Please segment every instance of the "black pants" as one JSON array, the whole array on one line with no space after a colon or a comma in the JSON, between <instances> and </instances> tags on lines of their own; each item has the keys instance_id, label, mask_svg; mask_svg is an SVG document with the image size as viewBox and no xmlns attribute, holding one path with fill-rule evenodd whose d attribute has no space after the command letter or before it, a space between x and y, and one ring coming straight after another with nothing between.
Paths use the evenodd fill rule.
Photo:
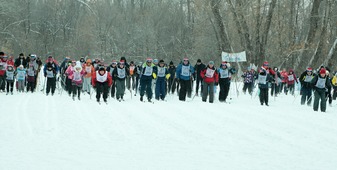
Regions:
<instances>
[{"instance_id":1,"label":"black pants","mask_svg":"<svg viewBox=\"0 0 337 170\"><path fill-rule=\"evenodd\" d=\"M332 99L331 90L330 88L327 93L326 91L326 97L330 105L332 103Z\"/></svg>"},{"instance_id":2,"label":"black pants","mask_svg":"<svg viewBox=\"0 0 337 170\"><path fill-rule=\"evenodd\" d=\"M77 95L79 99L81 93L82 87L81 85L77 85L73 83L72 88L73 93L73 97L75 97Z\"/></svg>"},{"instance_id":3,"label":"black pants","mask_svg":"<svg viewBox=\"0 0 337 170\"><path fill-rule=\"evenodd\" d=\"M70 96L72 92L72 80L67 77L66 80L66 91L67 91Z\"/></svg>"},{"instance_id":4,"label":"black pants","mask_svg":"<svg viewBox=\"0 0 337 170\"><path fill-rule=\"evenodd\" d=\"M5 89L6 85L5 87L6 81L5 76L0 76L0 90L6 91L5 90Z\"/></svg>"},{"instance_id":5,"label":"black pants","mask_svg":"<svg viewBox=\"0 0 337 170\"><path fill-rule=\"evenodd\" d=\"M49 94L50 90L52 94L54 94L56 87L56 78L54 77L52 78L47 78L47 83L46 94Z\"/></svg>"},{"instance_id":6,"label":"black pants","mask_svg":"<svg viewBox=\"0 0 337 170\"><path fill-rule=\"evenodd\" d=\"M293 95L294 95L294 86L296 85L292 84L290 85L288 85L287 90L288 91L289 89L290 94Z\"/></svg>"},{"instance_id":7,"label":"black pants","mask_svg":"<svg viewBox=\"0 0 337 170\"><path fill-rule=\"evenodd\" d=\"M325 112L326 110L326 94L325 89L316 89L314 93L314 97L315 97L314 101L313 108L314 111L318 111L319 104L319 100L321 100L320 105L322 106L320 107L322 112Z\"/></svg>"},{"instance_id":8,"label":"black pants","mask_svg":"<svg viewBox=\"0 0 337 170\"><path fill-rule=\"evenodd\" d=\"M10 92L13 92L14 81L7 81L7 86L6 90L7 88L7 94L10 90Z\"/></svg>"},{"instance_id":9,"label":"black pants","mask_svg":"<svg viewBox=\"0 0 337 170\"><path fill-rule=\"evenodd\" d=\"M272 83L271 86L271 95L273 96L275 93L276 97L279 92L279 85L276 85L276 83Z\"/></svg>"},{"instance_id":10,"label":"black pants","mask_svg":"<svg viewBox=\"0 0 337 170\"><path fill-rule=\"evenodd\" d=\"M198 92L199 88L199 84L201 84L201 89L203 89L203 79L201 77L197 77L196 82L196 95Z\"/></svg>"},{"instance_id":11,"label":"black pants","mask_svg":"<svg viewBox=\"0 0 337 170\"><path fill-rule=\"evenodd\" d=\"M29 91L34 92L34 88L35 82L28 82L27 85L27 93Z\"/></svg>"},{"instance_id":12,"label":"black pants","mask_svg":"<svg viewBox=\"0 0 337 170\"><path fill-rule=\"evenodd\" d=\"M260 88L259 87L260 91L259 97L261 105L263 105L265 103L267 106L268 104L268 90L270 89L266 88Z\"/></svg>"},{"instance_id":13,"label":"black pants","mask_svg":"<svg viewBox=\"0 0 337 170\"><path fill-rule=\"evenodd\" d=\"M180 83L179 99L179 100L184 101L186 100L186 94L189 97L191 97L191 80L180 80L179 85Z\"/></svg>"},{"instance_id":14,"label":"black pants","mask_svg":"<svg viewBox=\"0 0 337 170\"><path fill-rule=\"evenodd\" d=\"M286 93L287 93L287 91L286 82L282 82L280 85L280 92L284 91L282 92Z\"/></svg>"},{"instance_id":15,"label":"black pants","mask_svg":"<svg viewBox=\"0 0 337 170\"><path fill-rule=\"evenodd\" d=\"M175 89L174 84L175 84L174 79L174 77L170 77L168 81L168 87L167 92L170 93L174 93L174 90L172 89Z\"/></svg>"},{"instance_id":16,"label":"black pants","mask_svg":"<svg viewBox=\"0 0 337 170\"><path fill-rule=\"evenodd\" d=\"M307 101L307 105L310 105L312 100L312 88L308 87L302 87L301 90L302 95L301 98L301 105L304 105Z\"/></svg>"},{"instance_id":17,"label":"black pants","mask_svg":"<svg viewBox=\"0 0 337 170\"><path fill-rule=\"evenodd\" d=\"M140 76L138 76L136 77L135 90L135 94L137 94L139 90L140 84Z\"/></svg>"},{"instance_id":18,"label":"black pants","mask_svg":"<svg viewBox=\"0 0 337 170\"><path fill-rule=\"evenodd\" d=\"M111 87L111 91L110 89L111 93L111 97L114 98L116 93L116 83L114 80Z\"/></svg>"},{"instance_id":19,"label":"black pants","mask_svg":"<svg viewBox=\"0 0 337 170\"><path fill-rule=\"evenodd\" d=\"M230 87L230 82L220 80L219 83L220 88L219 97L219 101L226 101L226 99L227 99Z\"/></svg>"},{"instance_id":20,"label":"black pants","mask_svg":"<svg viewBox=\"0 0 337 170\"><path fill-rule=\"evenodd\" d=\"M251 83L244 83L243 90L243 91L245 94L248 88L248 92L251 96L252 94L253 86L253 82L249 82Z\"/></svg>"},{"instance_id":21,"label":"black pants","mask_svg":"<svg viewBox=\"0 0 337 170\"><path fill-rule=\"evenodd\" d=\"M109 89L108 82L102 82L104 83L98 82L96 84L96 97L97 101L100 101L101 95L103 95L103 97L104 100L105 102L108 96L108 93Z\"/></svg>"}]
</instances>

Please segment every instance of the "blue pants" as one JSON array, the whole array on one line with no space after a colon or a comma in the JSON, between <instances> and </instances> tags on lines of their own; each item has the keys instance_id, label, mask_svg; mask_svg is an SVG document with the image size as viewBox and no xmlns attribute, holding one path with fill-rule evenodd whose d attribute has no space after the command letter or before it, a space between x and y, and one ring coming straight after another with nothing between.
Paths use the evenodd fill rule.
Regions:
<instances>
[{"instance_id":1,"label":"blue pants","mask_svg":"<svg viewBox=\"0 0 337 170\"><path fill-rule=\"evenodd\" d=\"M143 76L140 81L140 87L141 85L140 94L142 96L144 96L145 92L146 89L147 94L147 98L152 99L152 88L151 90L152 83L152 79L150 78L142 78L145 76Z\"/></svg>"},{"instance_id":2,"label":"blue pants","mask_svg":"<svg viewBox=\"0 0 337 170\"><path fill-rule=\"evenodd\" d=\"M164 100L166 93L166 82L165 78L158 78L156 82L155 93L155 99L159 100L159 98L163 100Z\"/></svg>"}]
</instances>

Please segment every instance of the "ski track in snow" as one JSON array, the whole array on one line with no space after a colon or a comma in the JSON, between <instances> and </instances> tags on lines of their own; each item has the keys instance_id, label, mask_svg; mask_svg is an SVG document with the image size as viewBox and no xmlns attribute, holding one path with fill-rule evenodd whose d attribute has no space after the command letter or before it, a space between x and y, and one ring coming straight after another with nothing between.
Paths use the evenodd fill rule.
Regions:
<instances>
[{"instance_id":1,"label":"ski track in snow","mask_svg":"<svg viewBox=\"0 0 337 170\"><path fill-rule=\"evenodd\" d=\"M6 106L0 115L0 169L171 169L237 169L241 170L257 169L276 170L280 169L331 170L337 168L337 121L336 104L332 107L327 106L327 113L313 112L312 106L300 106L300 96L296 97L282 94L275 98L270 96L269 101L269 107L260 105L258 97L240 94L238 98L235 94L235 84L230 91L231 104L227 104L218 102L218 94L214 95L215 103L201 102L201 97L187 98L187 102L178 101L178 96L174 94L166 96L167 102L154 100L155 104L139 101L139 95L131 97L128 90L125 95L125 101L120 102L108 97L108 104L103 103L99 105L95 100L95 96L81 94L81 101L73 101L64 90L60 95L57 89L54 96L47 96L41 92L18 94L6 96L0 92L0 98ZM43 80L38 89L43 88Z\"/></svg>"}]
</instances>

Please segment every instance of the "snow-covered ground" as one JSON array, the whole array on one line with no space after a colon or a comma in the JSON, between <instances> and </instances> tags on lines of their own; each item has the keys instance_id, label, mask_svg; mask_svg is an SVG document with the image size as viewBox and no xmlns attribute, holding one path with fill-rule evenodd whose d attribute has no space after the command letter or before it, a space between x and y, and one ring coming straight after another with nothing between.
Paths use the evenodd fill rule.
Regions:
<instances>
[{"instance_id":1,"label":"snow-covered ground","mask_svg":"<svg viewBox=\"0 0 337 170\"><path fill-rule=\"evenodd\" d=\"M144 103L139 101L139 97L131 96L127 90L124 103L109 98L108 105L95 103L94 94L90 100L89 95L82 95L82 101L73 101L64 91L62 95L57 93L53 96L45 96L42 92L8 95L0 93L1 106L0 121L0 170L20 170L25 169L40 170L65 170L88 169L92 170L113 169L219 169L244 170L335 170L337 166L337 106L335 100L333 108L328 106L326 113L314 112L311 106L301 106L299 97L281 95L275 99L270 97L269 107L260 105L258 97L240 94L237 98L235 94L235 83L231 88L231 104L219 103L216 95L214 104L202 102L200 97L196 97L185 102L180 102L175 94L167 97L167 102Z\"/></svg>"}]
</instances>

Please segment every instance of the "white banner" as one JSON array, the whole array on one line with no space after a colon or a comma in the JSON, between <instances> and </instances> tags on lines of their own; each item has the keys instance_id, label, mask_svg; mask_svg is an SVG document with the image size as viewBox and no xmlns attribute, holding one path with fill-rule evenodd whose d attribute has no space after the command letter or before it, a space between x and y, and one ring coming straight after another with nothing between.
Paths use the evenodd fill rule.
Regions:
<instances>
[{"instance_id":1,"label":"white banner","mask_svg":"<svg viewBox=\"0 0 337 170\"><path fill-rule=\"evenodd\" d=\"M237 53L230 53L222 52L222 61L233 62L246 62L246 53L244 50L243 52Z\"/></svg>"}]
</instances>

